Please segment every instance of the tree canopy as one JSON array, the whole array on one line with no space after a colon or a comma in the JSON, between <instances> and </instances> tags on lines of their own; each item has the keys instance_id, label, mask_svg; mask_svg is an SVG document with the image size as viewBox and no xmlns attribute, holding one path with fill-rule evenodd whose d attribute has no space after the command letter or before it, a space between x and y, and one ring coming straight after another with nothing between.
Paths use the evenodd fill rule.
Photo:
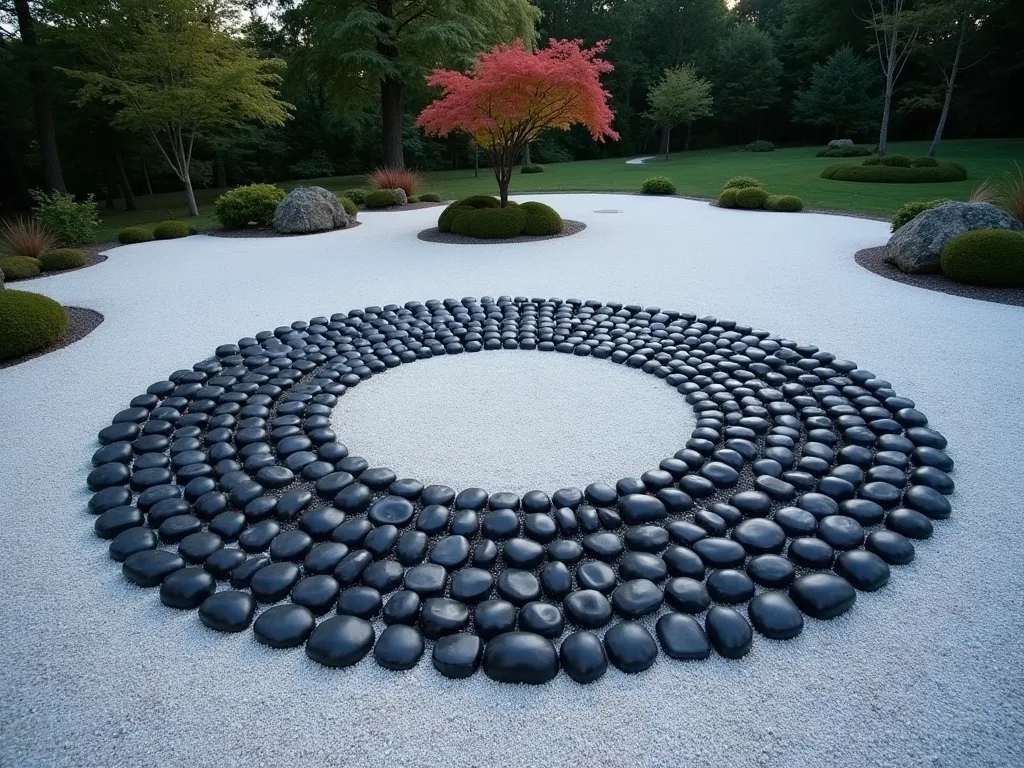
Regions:
<instances>
[{"instance_id":1,"label":"tree canopy","mask_svg":"<svg viewBox=\"0 0 1024 768\"><path fill-rule=\"evenodd\" d=\"M793 106L794 118L810 124L831 126L834 130L834 137L839 139L843 131L862 131L873 125L877 119L880 101L874 93L874 65L868 60L857 56L850 46L844 46L830 56L824 64L813 65L810 85L795 94Z\"/></svg>"},{"instance_id":2,"label":"tree canopy","mask_svg":"<svg viewBox=\"0 0 1024 768\"><path fill-rule=\"evenodd\" d=\"M669 147L671 129L680 124L690 125L696 120L713 114L712 83L698 75L694 66L687 64L666 71L660 81L649 91L648 98L651 107L648 114L655 123L663 128L663 152L667 154Z\"/></svg>"}]
</instances>

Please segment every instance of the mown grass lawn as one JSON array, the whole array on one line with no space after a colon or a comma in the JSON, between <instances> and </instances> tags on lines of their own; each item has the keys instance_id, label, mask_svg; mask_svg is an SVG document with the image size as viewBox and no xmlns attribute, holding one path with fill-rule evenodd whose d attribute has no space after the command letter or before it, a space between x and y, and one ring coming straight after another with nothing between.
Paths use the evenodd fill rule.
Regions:
<instances>
[{"instance_id":1,"label":"mown grass lawn","mask_svg":"<svg viewBox=\"0 0 1024 768\"><path fill-rule=\"evenodd\" d=\"M1024 139L943 141L938 160L959 162L968 169L968 181L937 184L872 184L821 180L820 171L834 162L859 162L859 158L840 160L815 157L819 147L783 149L768 153L748 153L732 147L672 154L668 160L652 159L641 165L629 165L621 158L546 165L544 174L515 175L510 193L581 191L637 192L643 180L654 175L666 176L676 184L679 195L708 198L717 196L726 180L735 175L752 175L763 181L770 193L799 195L809 209L840 211L888 219L903 202L941 198L966 200L974 187L987 178L996 180L1024 165ZM104 241L115 239L117 231L128 225L151 225L169 218L186 218L184 193L167 193L138 198L139 210L132 212L101 212L103 225L97 239ZM482 168L477 178L472 169L426 173L425 191L438 192L448 199L479 193L496 193L496 185L490 169ZM361 175L280 182L282 189L315 184L337 192L366 185ZM201 231L216 227L212 203L224 190L205 189L195 191L201 215L188 221ZM890 144L890 154L900 153L913 157L925 155L929 142L904 142Z\"/></svg>"}]
</instances>

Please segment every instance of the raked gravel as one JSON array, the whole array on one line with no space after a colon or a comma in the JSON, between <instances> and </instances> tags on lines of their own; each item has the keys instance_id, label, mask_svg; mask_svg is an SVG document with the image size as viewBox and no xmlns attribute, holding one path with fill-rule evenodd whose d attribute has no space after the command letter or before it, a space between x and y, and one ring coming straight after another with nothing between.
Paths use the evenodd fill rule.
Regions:
<instances>
[{"instance_id":1,"label":"raked gravel","mask_svg":"<svg viewBox=\"0 0 1024 768\"><path fill-rule=\"evenodd\" d=\"M885 223L823 215L753 215L692 201L624 195L544 196L562 215L587 222L586 232L565 240L477 249L420 242L415 234L431 224L437 211L361 215L365 225L349 231L286 239L228 240L200 236L119 248L96 267L33 282L32 290L104 313L106 321L80 343L0 372L0 760L2 766L726 766L1010 766L1024 754L1021 527L1024 310L916 289L871 274L853 262L854 252L886 241ZM228 637L205 630L194 614L162 607L156 592L128 586L92 531L84 485L97 431L147 385L210 354L216 345L291 321L374 304L501 293L604 299L650 304L736 319L849 358L895 383L947 437L956 462L954 514L879 593L860 596L852 611L833 622L810 621L798 640L757 642L744 660L677 663L664 657L639 677L612 670L595 685L580 687L564 675L542 688L499 686L479 673L466 682L445 680L425 659L409 674L386 673L369 658L350 670L329 670L309 661L301 650L275 651L258 645L250 632ZM644 412L659 396L638 385L631 400L613 399L594 407L593 428L625 408ZM535 449L529 436L517 431L511 463ZM367 400L385 404L388 382L367 383ZM443 475L447 458L437 453L422 467ZM587 366L579 365L577 384L586 389ZM420 361L407 374L429 373ZM552 431L567 426L553 415Z\"/></svg>"}]
</instances>

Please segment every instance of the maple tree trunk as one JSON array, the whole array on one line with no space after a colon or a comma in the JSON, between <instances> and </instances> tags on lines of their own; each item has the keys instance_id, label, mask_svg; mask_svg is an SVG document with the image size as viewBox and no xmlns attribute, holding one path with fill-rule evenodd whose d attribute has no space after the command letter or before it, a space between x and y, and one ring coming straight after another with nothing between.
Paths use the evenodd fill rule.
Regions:
<instances>
[{"instance_id":1,"label":"maple tree trunk","mask_svg":"<svg viewBox=\"0 0 1024 768\"><path fill-rule=\"evenodd\" d=\"M949 111L959 65L964 40L966 20L961 18L960 26L961 30L955 55L947 85L943 106L934 137L928 152L928 157L934 157L937 152L943 134Z\"/></svg>"},{"instance_id":2,"label":"maple tree trunk","mask_svg":"<svg viewBox=\"0 0 1024 768\"><path fill-rule=\"evenodd\" d=\"M113 152L113 156L119 184L123 198L125 202L125 208L128 212L137 210L135 195L130 183L121 155L120 150L115 146Z\"/></svg>"},{"instance_id":3,"label":"maple tree trunk","mask_svg":"<svg viewBox=\"0 0 1024 768\"><path fill-rule=\"evenodd\" d=\"M152 196L154 194L150 178L148 174L148 169L144 160L142 161L142 167L147 194L148 196Z\"/></svg>"},{"instance_id":4,"label":"maple tree trunk","mask_svg":"<svg viewBox=\"0 0 1024 768\"><path fill-rule=\"evenodd\" d=\"M671 127L662 126L661 141L660 151L665 157L667 159L670 147Z\"/></svg>"},{"instance_id":5,"label":"maple tree trunk","mask_svg":"<svg viewBox=\"0 0 1024 768\"><path fill-rule=\"evenodd\" d=\"M214 175L213 186L216 188L227 188L227 180L226 169L223 157L219 152L215 157L214 166Z\"/></svg>"},{"instance_id":6,"label":"maple tree trunk","mask_svg":"<svg viewBox=\"0 0 1024 768\"><path fill-rule=\"evenodd\" d=\"M401 169L405 168L404 161L402 134L403 84L399 81L388 79L381 79L381 94L383 138L383 164L384 168Z\"/></svg>"}]
</instances>

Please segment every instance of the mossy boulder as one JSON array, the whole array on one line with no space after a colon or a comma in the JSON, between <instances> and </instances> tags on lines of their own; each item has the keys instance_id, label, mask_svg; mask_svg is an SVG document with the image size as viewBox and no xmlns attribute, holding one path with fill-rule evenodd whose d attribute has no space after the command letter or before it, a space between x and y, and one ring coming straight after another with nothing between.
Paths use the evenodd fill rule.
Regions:
<instances>
[{"instance_id":1,"label":"mossy boulder","mask_svg":"<svg viewBox=\"0 0 1024 768\"><path fill-rule=\"evenodd\" d=\"M276 232L284 234L310 234L343 228L349 226L349 218L337 196L322 187L311 186L297 188L288 193L277 207L273 219L273 227Z\"/></svg>"},{"instance_id":2,"label":"mossy boulder","mask_svg":"<svg viewBox=\"0 0 1024 768\"><path fill-rule=\"evenodd\" d=\"M940 261L942 272L955 281L975 285L995 287L1024 287L1024 232L1005 230L976 230L959 235L951 240L942 250Z\"/></svg>"},{"instance_id":3,"label":"mossy boulder","mask_svg":"<svg viewBox=\"0 0 1024 768\"><path fill-rule=\"evenodd\" d=\"M0 294L0 361L17 358L44 348L61 338L67 330L68 320L67 313L61 305L49 298L35 293L4 289Z\"/></svg>"}]
</instances>

